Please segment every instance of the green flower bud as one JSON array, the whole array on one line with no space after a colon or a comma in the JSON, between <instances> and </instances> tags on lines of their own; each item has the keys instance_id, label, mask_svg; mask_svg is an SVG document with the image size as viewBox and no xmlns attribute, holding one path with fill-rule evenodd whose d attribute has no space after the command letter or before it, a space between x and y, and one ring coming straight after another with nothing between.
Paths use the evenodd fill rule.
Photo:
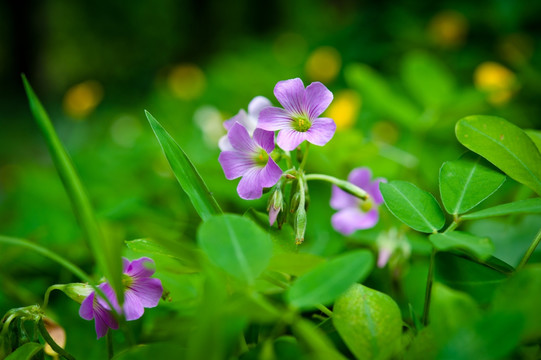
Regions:
<instances>
[{"instance_id":1,"label":"green flower bud","mask_svg":"<svg viewBox=\"0 0 541 360\"><path fill-rule=\"evenodd\" d=\"M307 219L306 212L304 208L304 206L300 206L297 210L296 215L295 213L294 227L296 239L295 237L296 246L300 244L304 241L304 237L306 228Z\"/></svg>"},{"instance_id":2,"label":"green flower bud","mask_svg":"<svg viewBox=\"0 0 541 360\"><path fill-rule=\"evenodd\" d=\"M65 293L69 297L73 300L80 304L81 304L84 299L94 291L92 287L85 283L72 283L68 284L55 285L51 286L51 290L54 289L59 290Z\"/></svg>"}]
</instances>

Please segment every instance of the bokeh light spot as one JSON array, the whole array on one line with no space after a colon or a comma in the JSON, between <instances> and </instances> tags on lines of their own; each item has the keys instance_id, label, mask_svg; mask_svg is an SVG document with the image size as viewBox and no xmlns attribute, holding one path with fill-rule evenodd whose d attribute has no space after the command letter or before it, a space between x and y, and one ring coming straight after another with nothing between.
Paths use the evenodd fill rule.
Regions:
<instances>
[{"instance_id":1,"label":"bokeh light spot","mask_svg":"<svg viewBox=\"0 0 541 360\"><path fill-rule=\"evenodd\" d=\"M63 108L66 114L72 118L77 120L81 120L85 118L94 111L103 98L103 86L98 82L93 80L89 80L73 86L65 93L63 100Z\"/></svg>"},{"instance_id":2,"label":"bokeh light spot","mask_svg":"<svg viewBox=\"0 0 541 360\"><path fill-rule=\"evenodd\" d=\"M518 89L518 83L514 73L499 63L493 62L484 62L475 69L474 76L474 83L476 88L481 91L487 93L487 98L493 105L502 105L508 102L511 98L514 91Z\"/></svg>"},{"instance_id":3,"label":"bokeh light spot","mask_svg":"<svg viewBox=\"0 0 541 360\"><path fill-rule=\"evenodd\" d=\"M465 40L468 30L468 22L465 16L458 12L453 10L445 10L438 13L430 20L428 27L428 33L433 42L438 45L445 48L452 48L461 45Z\"/></svg>"},{"instance_id":4,"label":"bokeh light spot","mask_svg":"<svg viewBox=\"0 0 541 360\"><path fill-rule=\"evenodd\" d=\"M140 135L142 131L140 122L134 117L130 116L122 116L113 122L110 129L111 136L114 142L121 146L129 148L134 146L137 139Z\"/></svg>"},{"instance_id":5,"label":"bokeh light spot","mask_svg":"<svg viewBox=\"0 0 541 360\"><path fill-rule=\"evenodd\" d=\"M362 102L361 97L355 90L346 89L336 93L333 101L328 111L328 116L334 120L337 126L337 130L343 130L350 129L355 123L360 112Z\"/></svg>"},{"instance_id":6,"label":"bokeh light spot","mask_svg":"<svg viewBox=\"0 0 541 360\"><path fill-rule=\"evenodd\" d=\"M311 53L305 65L305 70L308 77L311 81L320 81L326 83L330 82L335 79L339 72L341 67L341 57L339 53L335 48L327 46L317 48Z\"/></svg>"},{"instance_id":7,"label":"bokeh light spot","mask_svg":"<svg viewBox=\"0 0 541 360\"><path fill-rule=\"evenodd\" d=\"M201 130L202 131L204 140L208 147L213 148L217 148L219 139L225 134L225 129L222 124L223 120L220 112L213 106L206 105L197 109L194 115L194 121Z\"/></svg>"},{"instance_id":8,"label":"bokeh light spot","mask_svg":"<svg viewBox=\"0 0 541 360\"><path fill-rule=\"evenodd\" d=\"M206 79L202 70L194 64L180 64L172 68L167 78L167 81L169 88L175 96L183 100L192 100L201 96L206 88Z\"/></svg>"},{"instance_id":9,"label":"bokeh light spot","mask_svg":"<svg viewBox=\"0 0 541 360\"><path fill-rule=\"evenodd\" d=\"M377 121L373 126L371 130L373 139L377 141L383 142L391 145L396 143L399 137L399 131L395 124L391 122L387 121Z\"/></svg>"}]
</instances>

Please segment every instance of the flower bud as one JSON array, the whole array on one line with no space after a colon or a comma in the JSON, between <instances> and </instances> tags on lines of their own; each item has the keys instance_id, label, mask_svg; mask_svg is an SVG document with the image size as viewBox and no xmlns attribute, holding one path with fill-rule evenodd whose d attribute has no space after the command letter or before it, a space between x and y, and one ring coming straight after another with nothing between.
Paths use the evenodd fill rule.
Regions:
<instances>
[{"instance_id":1,"label":"flower bud","mask_svg":"<svg viewBox=\"0 0 541 360\"><path fill-rule=\"evenodd\" d=\"M301 244L304 240L304 236L306 228L307 219L306 212L304 208L304 206L300 206L297 210L295 216L294 225L294 229L296 238L295 239L296 245L297 245Z\"/></svg>"},{"instance_id":2,"label":"flower bud","mask_svg":"<svg viewBox=\"0 0 541 360\"><path fill-rule=\"evenodd\" d=\"M284 204L282 191L280 186L276 186L272 191L269 201L267 209L269 213L269 222L271 226L273 225L276 220L279 213L283 210Z\"/></svg>"},{"instance_id":3,"label":"flower bud","mask_svg":"<svg viewBox=\"0 0 541 360\"><path fill-rule=\"evenodd\" d=\"M69 297L73 300L80 304L82 303L85 298L91 294L95 290L90 285L83 283L69 283L71 284L59 285L55 285L55 289L59 290L65 293Z\"/></svg>"},{"instance_id":4,"label":"flower bud","mask_svg":"<svg viewBox=\"0 0 541 360\"><path fill-rule=\"evenodd\" d=\"M347 181L345 181L341 180L341 181L335 183L339 188L345 191L350 194L355 196L363 200L368 200L369 196L366 191L355 185Z\"/></svg>"}]
</instances>

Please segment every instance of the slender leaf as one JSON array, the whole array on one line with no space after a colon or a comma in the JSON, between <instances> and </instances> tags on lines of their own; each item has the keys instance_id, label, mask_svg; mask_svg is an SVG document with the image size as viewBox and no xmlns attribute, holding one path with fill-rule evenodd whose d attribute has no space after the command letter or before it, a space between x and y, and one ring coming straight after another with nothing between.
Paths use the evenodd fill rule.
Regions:
<instances>
[{"instance_id":1,"label":"slender leaf","mask_svg":"<svg viewBox=\"0 0 541 360\"><path fill-rule=\"evenodd\" d=\"M359 284L354 284L349 290L337 299L333 308L333 323L338 332L353 354L359 359L390 359L399 350L402 332L402 320L400 310L394 300L387 295Z\"/></svg>"},{"instance_id":2,"label":"slender leaf","mask_svg":"<svg viewBox=\"0 0 541 360\"><path fill-rule=\"evenodd\" d=\"M494 246L490 239L485 237L480 237L460 231L451 231L446 233L431 234L429 238L435 248L441 251L456 250L462 251L472 256L481 260L488 259L492 254L494 250Z\"/></svg>"},{"instance_id":3,"label":"slender leaf","mask_svg":"<svg viewBox=\"0 0 541 360\"><path fill-rule=\"evenodd\" d=\"M291 326L294 334L300 342L304 343L309 352L309 358L319 360L339 360L346 359L334 348L333 344L320 328L308 321L302 318L297 318Z\"/></svg>"},{"instance_id":4,"label":"slender leaf","mask_svg":"<svg viewBox=\"0 0 541 360\"><path fill-rule=\"evenodd\" d=\"M12 353L5 358L5 360L30 360L43 349L43 345L34 342L30 342L23 345L18 348Z\"/></svg>"},{"instance_id":5,"label":"slender leaf","mask_svg":"<svg viewBox=\"0 0 541 360\"><path fill-rule=\"evenodd\" d=\"M242 280L249 284L253 284L255 280L267 266L272 256L272 244L268 234L247 218L235 215L227 214L214 216L210 218L200 226L197 235L198 244L203 251L213 263L238 279Z\"/></svg>"},{"instance_id":6,"label":"slender leaf","mask_svg":"<svg viewBox=\"0 0 541 360\"><path fill-rule=\"evenodd\" d=\"M366 250L356 250L337 257L316 267L298 278L290 288L286 295L287 301L293 306L303 310L312 309L318 304L326 305L332 303L335 299L349 288L355 282L364 280L369 274L374 265L374 261L372 253Z\"/></svg>"},{"instance_id":7,"label":"slender leaf","mask_svg":"<svg viewBox=\"0 0 541 360\"><path fill-rule=\"evenodd\" d=\"M456 215L464 213L476 206L496 191L504 182L506 178L506 176L493 169L491 164L478 155L468 152L462 156L459 160L446 162L441 166L439 177L440 191L443 204L448 213Z\"/></svg>"},{"instance_id":8,"label":"slender leaf","mask_svg":"<svg viewBox=\"0 0 541 360\"><path fill-rule=\"evenodd\" d=\"M537 194L541 196L541 154L529 136L520 128L502 118L490 116L468 116L458 121L456 127L456 137L466 147L484 157L512 178L534 190Z\"/></svg>"},{"instance_id":9,"label":"slender leaf","mask_svg":"<svg viewBox=\"0 0 541 360\"><path fill-rule=\"evenodd\" d=\"M541 213L541 198L533 198L531 199L527 199L511 203L496 206L475 212L468 214L462 216L463 219L478 219L498 216L502 216L511 214L528 213Z\"/></svg>"},{"instance_id":10,"label":"slender leaf","mask_svg":"<svg viewBox=\"0 0 541 360\"><path fill-rule=\"evenodd\" d=\"M134 251L149 254L165 256L177 259L181 261L186 265L192 267L198 267L198 251L194 245L177 241L171 241L163 239L156 240L147 238L148 239L137 239L125 242L128 248Z\"/></svg>"},{"instance_id":11,"label":"slender leaf","mask_svg":"<svg viewBox=\"0 0 541 360\"><path fill-rule=\"evenodd\" d=\"M442 228L445 222L445 217L439 205L435 199L431 194L420 189L413 184L403 181L396 180L388 183L381 183L380 186L381 193L389 210L399 219L407 225L418 231L428 233L433 233Z\"/></svg>"},{"instance_id":12,"label":"slender leaf","mask_svg":"<svg viewBox=\"0 0 541 360\"><path fill-rule=\"evenodd\" d=\"M146 116L176 177L182 188L188 196L199 216L205 221L209 219L214 215L222 214L222 212L218 204L196 169L182 149L162 126L149 112L145 110Z\"/></svg>"},{"instance_id":13,"label":"slender leaf","mask_svg":"<svg viewBox=\"0 0 541 360\"><path fill-rule=\"evenodd\" d=\"M540 152L541 152L541 131L537 130L527 129L529 130L525 130L526 133L532 140L537 147Z\"/></svg>"},{"instance_id":14,"label":"slender leaf","mask_svg":"<svg viewBox=\"0 0 541 360\"><path fill-rule=\"evenodd\" d=\"M123 286L121 280L121 273L122 269L120 253L121 247L121 242L105 237L99 225L89 199L69 156L57 135L48 115L24 75L21 75L32 113L46 140L51 156L70 199L74 210L91 248L93 254L101 270L115 290L120 304L123 300Z\"/></svg>"}]
</instances>

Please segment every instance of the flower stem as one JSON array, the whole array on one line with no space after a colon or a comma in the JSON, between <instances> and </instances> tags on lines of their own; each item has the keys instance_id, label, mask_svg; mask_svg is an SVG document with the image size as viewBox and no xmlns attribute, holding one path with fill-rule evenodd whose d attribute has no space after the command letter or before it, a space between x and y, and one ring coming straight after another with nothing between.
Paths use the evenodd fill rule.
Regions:
<instances>
[{"instance_id":1,"label":"flower stem","mask_svg":"<svg viewBox=\"0 0 541 360\"><path fill-rule=\"evenodd\" d=\"M363 200L367 200L369 196L366 191L355 185L347 181L336 178L332 176L321 174L309 174L304 176L306 181L313 180L320 180L329 182L337 186L343 190Z\"/></svg>"},{"instance_id":2,"label":"flower stem","mask_svg":"<svg viewBox=\"0 0 541 360\"><path fill-rule=\"evenodd\" d=\"M50 293L54 290L59 289L60 289L64 286L62 285L52 285L47 289L45 294L44 296L44 300L42 308L44 312L46 310L49 300Z\"/></svg>"},{"instance_id":3,"label":"flower stem","mask_svg":"<svg viewBox=\"0 0 541 360\"><path fill-rule=\"evenodd\" d=\"M299 172L303 172L307 159L310 146L310 143L306 142L305 150L304 153L303 158L299 167Z\"/></svg>"},{"instance_id":4,"label":"flower stem","mask_svg":"<svg viewBox=\"0 0 541 360\"><path fill-rule=\"evenodd\" d=\"M426 287L425 292L425 299L423 311L423 315L422 322L424 326L428 326L429 312L433 280L434 265L435 259L436 250L434 247L431 253L429 267L428 271Z\"/></svg>"},{"instance_id":5,"label":"flower stem","mask_svg":"<svg viewBox=\"0 0 541 360\"><path fill-rule=\"evenodd\" d=\"M325 306L321 304L316 304L316 308L318 308L318 309L329 317L333 317L333 312Z\"/></svg>"},{"instance_id":6,"label":"flower stem","mask_svg":"<svg viewBox=\"0 0 541 360\"><path fill-rule=\"evenodd\" d=\"M46 329L42 319L41 319L37 322L37 326L40 333L44 339L51 347L56 353L69 360L75 360L75 358L65 350L57 344L54 340L50 335Z\"/></svg>"},{"instance_id":7,"label":"flower stem","mask_svg":"<svg viewBox=\"0 0 541 360\"><path fill-rule=\"evenodd\" d=\"M515 271L517 271L524 267L537 247L538 245L541 241L541 228L532 242L518 266L516 267Z\"/></svg>"}]
</instances>

